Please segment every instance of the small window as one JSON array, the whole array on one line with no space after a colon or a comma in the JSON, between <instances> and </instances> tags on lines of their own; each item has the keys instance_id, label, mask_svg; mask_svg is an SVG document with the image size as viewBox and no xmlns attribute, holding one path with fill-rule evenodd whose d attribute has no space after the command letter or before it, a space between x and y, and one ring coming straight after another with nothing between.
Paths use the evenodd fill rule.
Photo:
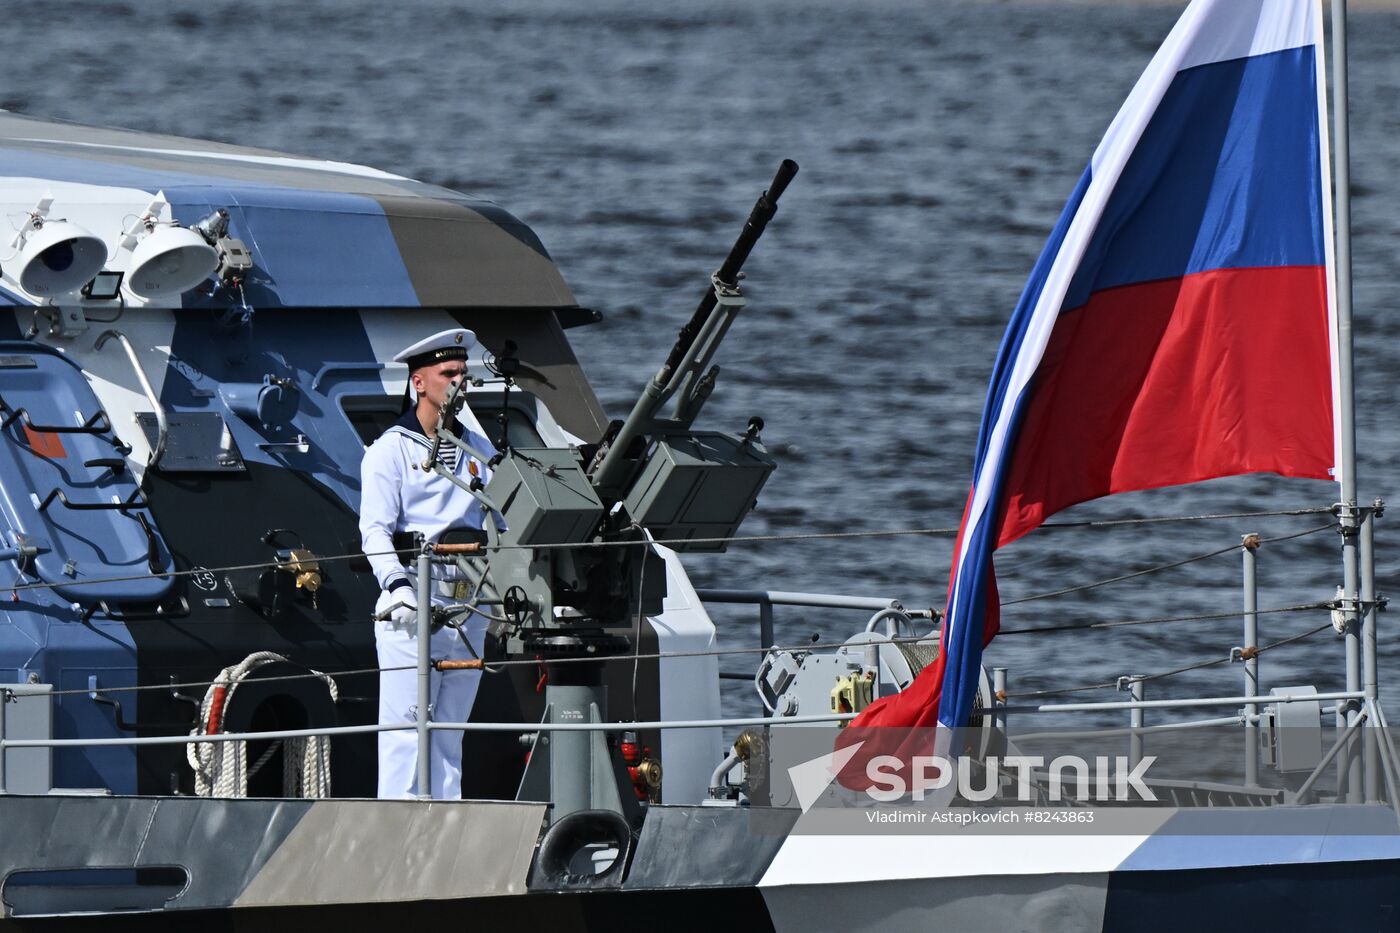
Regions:
<instances>
[{"instance_id":1,"label":"small window","mask_svg":"<svg viewBox=\"0 0 1400 933\"><path fill-rule=\"evenodd\" d=\"M537 431L534 422L534 398L524 397L522 406L512 403L509 407L509 418L507 424L507 435L511 448L537 448L546 446ZM471 408L491 442L499 448L501 441L500 404L491 405L489 396L481 399L474 398L470 400Z\"/></svg>"},{"instance_id":2,"label":"small window","mask_svg":"<svg viewBox=\"0 0 1400 933\"><path fill-rule=\"evenodd\" d=\"M400 397L378 396L345 396L340 399L342 408L363 444L367 447L400 418L402 402Z\"/></svg>"},{"instance_id":3,"label":"small window","mask_svg":"<svg viewBox=\"0 0 1400 933\"><path fill-rule=\"evenodd\" d=\"M341 406L365 447L371 444L402 416L402 401L401 397L379 396L347 396L341 398ZM508 423L508 439L513 447L540 447L545 446L534 425L534 398L521 397L522 404L517 405L512 401ZM470 407L493 444L499 445L501 432L499 404L491 405L491 399L478 396L469 399Z\"/></svg>"}]
</instances>

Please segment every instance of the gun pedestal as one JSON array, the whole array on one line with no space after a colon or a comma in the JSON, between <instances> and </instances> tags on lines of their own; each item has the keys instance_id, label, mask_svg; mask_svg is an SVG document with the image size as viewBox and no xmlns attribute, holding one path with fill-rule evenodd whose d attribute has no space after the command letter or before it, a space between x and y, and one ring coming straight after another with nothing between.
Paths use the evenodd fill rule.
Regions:
<instances>
[{"instance_id":1,"label":"gun pedestal","mask_svg":"<svg viewBox=\"0 0 1400 933\"><path fill-rule=\"evenodd\" d=\"M556 822L567 814L583 810L609 810L619 813L635 826L640 810L632 784L610 734L599 730L542 730L536 734L516 799L554 803L548 820ZM625 654L631 648L628 638L584 630L567 633L554 633L529 639L526 650L544 661L546 676L546 704L541 723L572 725L608 722L604 665L607 658Z\"/></svg>"}]
</instances>

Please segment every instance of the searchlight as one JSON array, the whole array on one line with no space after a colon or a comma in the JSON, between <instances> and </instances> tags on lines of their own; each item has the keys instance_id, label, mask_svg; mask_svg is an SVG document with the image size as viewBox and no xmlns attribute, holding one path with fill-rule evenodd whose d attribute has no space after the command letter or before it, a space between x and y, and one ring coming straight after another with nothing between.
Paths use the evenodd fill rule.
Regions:
<instances>
[{"instance_id":1,"label":"searchlight","mask_svg":"<svg viewBox=\"0 0 1400 933\"><path fill-rule=\"evenodd\" d=\"M12 248L18 249L15 279L24 291L36 297L51 297L78 290L93 278L106 264L107 248L103 241L79 225L63 219L49 220L47 216L53 200L46 197L40 201L11 243Z\"/></svg>"}]
</instances>

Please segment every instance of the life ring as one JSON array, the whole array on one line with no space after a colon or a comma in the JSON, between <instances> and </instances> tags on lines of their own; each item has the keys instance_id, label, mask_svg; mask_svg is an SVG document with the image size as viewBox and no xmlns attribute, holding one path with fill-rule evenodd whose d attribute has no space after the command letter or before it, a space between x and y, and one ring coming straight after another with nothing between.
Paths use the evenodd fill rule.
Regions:
<instances>
[{"instance_id":1,"label":"life ring","mask_svg":"<svg viewBox=\"0 0 1400 933\"><path fill-rule=\"evenodd\" d=\"M626 820L615 811L594 809L573 812L556 821L545 834L538 848L531 888L553 890L616 887L621 884L632 846L632 831ZM575 857L587 846L601 843L617 849L617 856L609 866L597 873L582 873L571 871L570 866Z\"/></svg>"}]
</instances>

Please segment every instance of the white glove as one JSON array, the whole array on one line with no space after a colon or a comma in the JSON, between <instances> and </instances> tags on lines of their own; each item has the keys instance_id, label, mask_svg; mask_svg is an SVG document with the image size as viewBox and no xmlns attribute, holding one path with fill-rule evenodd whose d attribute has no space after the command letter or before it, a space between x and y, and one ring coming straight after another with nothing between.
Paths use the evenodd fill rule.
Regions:
<instances>
[{"instance_id":1,"label":"white glove","mask_svg":"<svg viewBox=\"0 0 1400 933\"><path fill-rule=\"evenodd\" d=\"M412 585L382 591L376 603L375 619L390 621L394 627L403 629L415 627L417 618L416 594Z\"/></svg>"}]
</instances>

